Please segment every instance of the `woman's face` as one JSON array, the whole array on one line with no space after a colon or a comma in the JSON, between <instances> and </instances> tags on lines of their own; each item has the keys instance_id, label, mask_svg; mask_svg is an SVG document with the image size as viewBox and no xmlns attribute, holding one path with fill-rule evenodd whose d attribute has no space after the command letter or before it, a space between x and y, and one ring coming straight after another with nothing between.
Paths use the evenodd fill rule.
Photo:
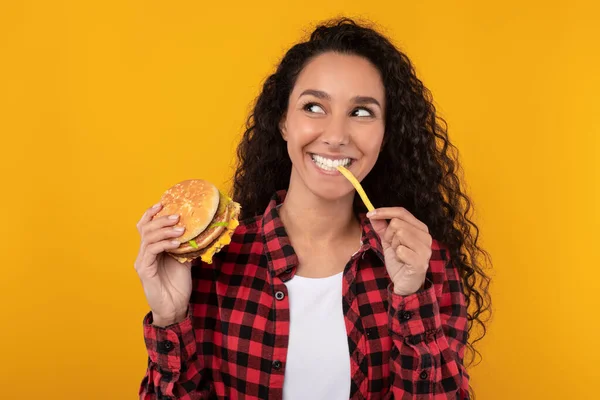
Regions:
<instances>
[{"instance_id":1,"label":"woman's face","mask_svg":"<svg viewBox=\"0 0 600 400\"><path fill-rule=\"evenodd\" d=\"M374 166L381 148L384 134L385 91L379 72L367 59L353 55L346 55L330 52L314 58L301 72L290 96L288 108L280 127L293 165L291 181L290 185L302 184L319 197L332 200L348 195L354 188L336 169L337 164L345 166L361 181Z\"/></svg>"}]
</instances>

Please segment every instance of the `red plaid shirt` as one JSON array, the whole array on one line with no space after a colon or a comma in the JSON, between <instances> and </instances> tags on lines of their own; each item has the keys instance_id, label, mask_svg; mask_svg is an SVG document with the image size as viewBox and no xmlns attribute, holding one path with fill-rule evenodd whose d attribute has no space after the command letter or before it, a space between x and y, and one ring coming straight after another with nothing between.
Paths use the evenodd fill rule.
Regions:
<instances>
[{"instance_id":1,"label":"red plaid shirt","mask_svg":"<svg viewBox=\"0 0 600 400\"><path fill-rule=\"evenodd\" d=\"M294 276L298 260L283 226L276 206L283 201L286 192L278 192L269 205L264 214L249 221L242 221L236 230L228 247L214 257L213 264L198 263L192 267L193 287L187 319L177 324L163 328L153 326L150 312L144 320L145 340L149 356L148 367L139 392L141 399L282 399L290 323L289 304L285 282ZM456 269L448 261L448 251L434 239L427 284L423 290L408 296L394 295L384 263L381 244L368 219L361 213L362 245L345 266L343 284L343 309L347 332L351 365L350 399L468 399L468 375L462 363L465 348L467 319L462 284Z\"/></svg>"}]
</instances>

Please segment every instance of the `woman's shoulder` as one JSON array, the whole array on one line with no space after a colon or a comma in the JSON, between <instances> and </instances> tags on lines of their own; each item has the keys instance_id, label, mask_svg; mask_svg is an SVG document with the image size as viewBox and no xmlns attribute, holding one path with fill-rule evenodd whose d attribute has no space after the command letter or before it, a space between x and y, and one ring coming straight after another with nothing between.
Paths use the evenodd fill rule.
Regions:
<instances>
[{"instance_id":1,"label":"woman's shoulder","mask_svg":"<svg viewBox=\"0 0 600 400\"><path fill-rule=\"evenodd\" d=\"M262 244L261 216L241 220L232 235L230 243L221 251L221 253L223 260L229 259L240 254L246 254L251 250L255 252L258 244Z\"/></svg>"},{"instance_id":2,"label":"woman's shoulder","mask_svg":"<svg viewBox=\"0 0 600 400\"><path fill-rule=\"evenodd\" d=\"M447 245L441 241L437 239L433 238L431 246L432 251L432 255L431 259L438 261L449 261L449 249Z\"/></svg>"},{"instance_id":3,"label":"woman's shoulder","mask_svg":"<svg viewBox=\"0 0 600 400\"><path fill-rule=\"evenodd\" d=\"M261 224L262 216L258 215L260 216L250 217L239 221L239 225L236 228L232 237L237 236L249 234L253 234L258 232L261 228Z\"/></svg>"}]
</instances>

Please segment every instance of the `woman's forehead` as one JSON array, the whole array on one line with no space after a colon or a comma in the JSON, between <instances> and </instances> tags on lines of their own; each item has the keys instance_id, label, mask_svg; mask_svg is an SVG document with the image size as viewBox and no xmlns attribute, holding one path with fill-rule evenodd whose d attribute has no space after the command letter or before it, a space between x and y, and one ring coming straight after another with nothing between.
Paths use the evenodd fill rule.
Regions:
<instances>
[{"instance_id":1,"label":"woman's forehead","mask_svg":"<svg viewBox=\"0 0 600 400\"><path fill-rule=\"evenodd\" d=\"M299 75L294 88L294 93L297 97L306 90L318 90L329 94L332 98L350 96L370 96L383 100L384 90L380 74L376 67L368 59L355 55L349 55L331 52L317 56L306 65Z\"/></svg>"}]
</instances>

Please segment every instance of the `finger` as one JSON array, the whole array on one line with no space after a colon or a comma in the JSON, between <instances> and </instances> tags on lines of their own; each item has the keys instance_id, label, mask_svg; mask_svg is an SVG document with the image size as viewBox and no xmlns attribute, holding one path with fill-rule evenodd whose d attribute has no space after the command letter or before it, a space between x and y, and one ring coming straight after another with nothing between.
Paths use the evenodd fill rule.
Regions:
<instances>
[{"instance_id":1,"label":"finger","mask_svg":"<svg viewBox=\"0 0 600 400\"><path fill-rule=\"evenodd\" d=\"M141 258L142 260L140 264L143 266L148 266L152 264L156 259L158 255L168 250L172 250L180 246L180 242L167 239L162 241L151 244L146 247Z\"/></svg>"},{"instance_id":2,"label":"finger","mask_svg":"<svg viewBox=\"0 0 600 400\"><path fill-rule=\"evenodd\" d=\"M412 236L406 234L406 231L400 230L395 232L390 240L392 248L396 249L400 246L404 246L410 249L415 252L419 251L421 246L417 240Z\"/></svg>"},{"instance_id":3,"label":"finger","mask_svg":"<svg viewBox=\"0 0 600 400\"><path fill-rule=\"evenodd\" d=\"M182 227L173 227L167 226L169 227L164 227L154 231L148 232L147 233L142 241L148 246L161 241L169 239L172 240L179 237L184 233L185 229Z\"/></svg>"},{"instance_id":4,"label":"finger","mask_svg":"<svg viewBox=\"0 0 600 400\"><path fill-rule=\"evenodd\" d=\"M159 203L158 203L153 206L147 210L146 210L137 224L138 230L141 234L141 227L143 226L152 220L153 216L157 214L161 209L163 204Z\"/></svg>"},{"instance_id":5,"label":"finger","mask_svg":"<svg viewBox=\"0 0 600 400\"><path fill-rule=\"evenodd\" d=\"M424 259L431 251L431 249L421 242L417 240L413 237L404 235L403 232L398 232L393 236L391 243L391 248L395 249L401 246L407 247Z\"/></svg>"},{"instance_id":6,"label":"finger","mask_svg":"<svg viewBox=\"0 0 600 400\"><path fill-rule=\"evenodd\" d=\"M430 248L432 243L432 237L427 233L414 227L414 226L403 220L394 218L390 221L385 240L390 243L395 248L393 241L394 237L398 236L402 243L410 247L416 251L425 248Z\"/></svg>"},{"instance_id":7,"label":"finger","mask_svg":"<svg viewBox=\"0 0 600 400\"><path fill-rule=\"evenodd\" d=\"M371 224L375 233L379 236L383 243L384 241L385 243L385 235L387 231L388 225L388 223L384 220L370 220Z\"/></svg>"},{"instance_id":8,"label":"finger","mask_svg":"<svg viewBox=\"0 0 600 400\"><path fill-rule=\"evenodd\" d=\"M409 211L404 208L400 207L383 207L375 210L370 213L368 213L368 217L372 220L380 220L385 219L390 220L393 218L397 218L405 221L409 223L419 230L429 233L429 229L426 224L425 224L412 215Z\"/></svg>"},{"instance_id":9,"label":"finger","mask_svg":"<svg viewBox=\"0 0 600 400\"><path fill-rule=\"evenodd\" d=\"M402 243L402 239L400 234L394 234L391 241L391 247L395 249L399 247Z\"/></svg>"},{"instance_id":10,"label":"finger","mask_svg":"<svg viewBox=\"0 0 600 400\"><path fill-rule=\"evenodd\" d=\"M399 262L413 266L418 266L420 263L420 258L417 253L416 253L411 249L405 246L401 245L394 251Z\"/></svg>"},{"instance_id":11,"label":"finger","mask_svg":"<svg viewBox=\"0 0 600 400\"><path fill-rule=\"evenodd\" d=\"M152 256L156 256L164 251L177 248L180 244L178 240L167 239L162 241L154 243L150 245L146 248L146 253Z\"/></svg>"},{"instance_id":12,"label":"finger","mask_svg":"<svg viewBox=\"0 0 600 400\"><path fill-rule=\"evenodd\" d=\"M163 216L154 219L142 226L141 233L143 238L152 232L161 229L165 227L170 227L177 224L179 221L179 215L174 214L174 215Z\"/></svg>"}]
</instances>

